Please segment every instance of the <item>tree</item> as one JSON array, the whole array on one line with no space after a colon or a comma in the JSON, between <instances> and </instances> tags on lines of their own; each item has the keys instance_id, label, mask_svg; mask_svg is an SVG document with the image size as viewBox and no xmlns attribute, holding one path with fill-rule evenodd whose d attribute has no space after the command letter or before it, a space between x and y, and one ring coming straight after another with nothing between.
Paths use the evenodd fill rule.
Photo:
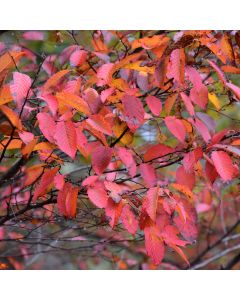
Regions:
<instances>
[{"instance_id":1,"label":"tree","mask_svg":"<svg viewBox=\"0 0 240 300\"><path fill-rule=\"evenodd\" d=\"M240 34L235 31L99 31L3 32L1 36L0 77L0 129L1 133L0 154L0 226L1 268L105 268L136 269L236 268L239 261L239 173L240 140L239 115Z\"/></svg>"}]
</instances>

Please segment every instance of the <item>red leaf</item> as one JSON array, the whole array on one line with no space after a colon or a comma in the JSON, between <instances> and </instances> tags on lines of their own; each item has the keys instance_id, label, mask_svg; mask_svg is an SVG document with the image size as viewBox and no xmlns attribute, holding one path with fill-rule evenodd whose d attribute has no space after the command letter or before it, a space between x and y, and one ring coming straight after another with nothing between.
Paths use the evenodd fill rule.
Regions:
<instances>
[{"instance_id":1,"label":"red leaf","mask_svg":"<svg viewBox=\"0 0 240 300\"><path fill-rule=\"evenodd\" d=\"M148 162L154 159L160 158L164 156L173 152L174 150L174 149L170 147L163 144L155 144L157 145L150 146L146 152L145 151L144 157L144 161L147 162Z\"/></svg>"},{"instance_id":2,"label":"red leaf","mask_svg":"<svg viewBox=\"0 0 240 300\"><path fill-rule=\"evenodd\" d=\"M120 216L122 212L123 202L121 201L118 203L116 203L110 198L109 197L107 205L105 209L105 215L112 219L110 221L110 226L113 228L118 223Z\"/></svg>"},{"instance_id":3,"label":"red leaf","mask_svg":"<svg viewBox=\"0 0 240 300\"><path fill-rule=\"evenodd\" d=\"M178 86L184 83L184 74L185 60L185 56L184 49L177 49L172 51L170 57L170 61L168 67L167 77L170 79L173 78L174 80L175 85Z\"/></svg>"},{"instance_id":4,"label":"red leaf","mask_svg":"<svg viewBox=\"0 0 240 300\"><path fill-rule=\"evenodd\" d=\"M165 118L165 122L167 127L172 134L181 142L183 142L185 141L186 131L185 127L181 120L178 119L174 116L169 116Z\"/></svg>"},{"instance_id":5,"label":"red leaf","mask_svg":"<svg viewBox=\"0 0 240 300\"><path fill-rule=\"evenodd\" d=\"M114 65L113 63L106 63L108 64L103 64L102 66L98 68L97 75L97 76L100 81L100 85L103 85L111 83L112 77L112 72Z\"/></svg>"},{"instance_id":6,"label":"red leaf","mask_svg":"<svg viewBox=\"0 0 240 300\"><path fill-rule=\"evenodd\" d=\"M77 139L76 132L73 121L61 121L57 123L56 128L56 132L54 136L55 139L57 144L62 151L68 155L73 159L74 159L76 154L77 148Z\"/></svg>"},{"instance_id":7,"label":"red leaf","mask_svg":"<svg viewBox=\"0 0 240 300\"><path fill-rule=\"evenodd\" d=\"M141 164L139 168L140 168L140 172L142 177L145 182L147 187L151 187L155 186L157 179L154 167L151 165L143 163L144 164Z\"/></svg>"},{"instance_id":8,"label":"red leaf","mask_svg":"<svg viewBox=\"0 0 240 300\"><path fill-rule=\"evenodd\" d=\"M211 136L209 132L207 127L206 126L203 122L196 118L195 121L190 120L190 121L195 127L200 134L203 138L206 143L207 143L211 140Z\"/></svg>"},{"instance_id":9,"label":"red leaf","mask_svg":"<svg viewBox=\"0 0 240 300\"><path fill-rule=\"evenodd\" d=\"M193 170L194 165L198 160L202 158L203 154L202 148L199 147L186 154L185 155L183 161L183 165L186 171L188 172L192 172Z\"/></svg>"},{"instance_id":10,"label":"red leaf","mask_svg":"<svg viewBox=\"0 0 240 300\"><path fill-rule=\"evenodd\" d=\"M99 176L95 176L97 175L93 176L90 176L83 180L82 182L82 186L89 186L94 185L97 180L98 180Z\"/></svg>"},{"instance_id":11,"label":"red leaf","mask_svg":"<svg viewBox=\"0 0 240 300\"><path fill-rule=\"evenodd\" d=\"M73 218L76 216L77 202L78 193L79 189L78 187L74 187L71 183L67 182L66 182L63 187L63 189L58 192L57 202L58 210L60 214L66 217Z\"/></svg>"},{"instance_id":12,"label":"red leaf","mask_svg":"<svg viewBox=\"0 0 240 300\"><path fill-rule=\"evenodd\" d=\"M74 218L76 216L77 206L77 202L79 189L80 188L71 186L71 189L68 189L68 194L66 198L66 216L72 218Z\"/></svg>"},{"instance_id":13,"label":"red leaf","mask_svg":"<svg viewBox=\"0 0 240 300\"><path fill-rule=\"evenodd\" d=\"M17 105L20 109L24 102L24 101L27 96L31 96L30 92L29 92L32 82L31 78L28 75L17 72L14 72L13 75L13 83L10 87L13 98L17 103Z\"/></svg>"},{"instance_id":14,"label":"red leaf","mask_svg":"<svg viewBox=\"0 0 240 300\"><path fill-rule=\"evenodd\" d=\"M43 100L47 103L47 105L53 116L55 116L57 112L58 106L58 102L56 98L56 97L51 94L47 93L43 93L39 98Z\"/></svg>"},{"instance_id":15,"label":"red leaf","mask_svg":"<svg viewBox=\"0 0 240 300\"><path fill-rule=\"evenodd\" d=\"M66 214L66 210L65 201L67 196L69 185L72 185L69 183L65 183L63 189L61 190L59 190L57 198L57 206L59 214L63 216L66 216L67 212Z\"/></svg>"},{"instance_id":16,"label":"red leaf","mask_svg":"<svg viewBox=\"0 0 240 300\"><path fill-rule=\"evenodd\" d=\"M95 89L91 88L89 88L84 91L84 99L88 105L90 109L93 114L97 114L102 106L102 102L98 93Z\"/></svg>"},{"instance_id":17,"label":"red leaf","mask_svg":"<svg viewBox=\"0 0 240 300\"><path fill-rule=\"evenodd\" d=\"M47 113L43 112L44 113L39 113L37 114L37 118L39 123L39 127L44 136L49 142L54 143L55 143L54 137L56 130L56 125L53 118Z\"/></svg>"},{"instance_id":18,"label":"red leaf","mask_svg":"<svg viewBox=\"0 0 240 300\"><path fill-rule=\"evenodd\" d=\"M189 266L190 264L186 256L182 250L182 249L177 246L172 244L171 246L183 259Z\"/></svg>"},{"instance_id":19,"label":"red leaf","mask_svg":"<svg viewBox=\"0 0 240 300\"><path fill-rule=\"evenodd\" d=\"M161 100L154 96L151 96L151 95L146 98L146 102L150 110L155 116L159 116L161 113L162 109L162 105Z\"/></svg>"},{"instance_id":20,"label":"red leaf","mask_svg":"<svg viewBox=\"0 0 240 300\"><path fill-rule=\"evenodd\" d=\"M227 153L223 151L213 151L211 155L214 165L218 173L221 177L223 181L227 181L231 180L238 174L238 170L236 166L234 166L231 159Z\"/></svg>"},{"instance_id":21,"label":"red leaf","mask_svg":"<svg viewBox=\"0 0 240 300\"><path fill-rule=\"evenodd\" d=\"M138 227L138 220L137 222L136 218L129 205L125 205L123 208L122 212L121 217L122 222L127 231L133 235L135 235L136 232Z\"/></svg>"},{"instance_id":22,"label":"red leaf","mask_svg":"<svg viewBox=\"0 0 240 300\"><path fill-rule=\"evenodd\" d=\"M109 164L111 160L113 151L111 148L103 146L99 146L93 151L92 156L92 165L94 170L98 175L102 174Z\"/></svg>"},{"instance_id":23,"label":"red leaf","mask_svg":"<svg viewBox=\"0 0 240 300\"><path fill-rule=\"evenodd\" d=\"M66 176L58 173L54 178L54 183L55 187L59 190L61 190L64 188L65 180L64 182L65 177Z\"/></svg>"},{"instance_id":24,"label":"red leaf","mask_svg":"<svg viewBox=\"0 0 240 300\"><path fill-rule=\"evenodd\" d=\"M216 72L219 78L223 83L224 84L228 83L227 82L225 75L222 71L215 63L216 62L210 61L212 60L207 60L208 62L211 66Z\"/></svg>"},{"instance_id":25,"label":"red leaf","mask_svg":"<svg viewBox=\"0 0 240 300\"><path fill-rule=\"evenodd\" d=\"M156 220L156 216L158 201L158 195L159 187L154 187L149 189L146 195L145 205L146 211L152 220L154 221Z\"/></svg>"},{"instance_id":26,"label":"red leaf","mask_svg":"<svg viewBox=\"0 0 240 300\"><path fill-rule=\"evenodd\" d=\"M182 93L180 93L182 99L187 109L187 110L191 116L194 116L195 114L194 108L191 101L191 98L187 96L183 91Z\"/></svg>"},{"instance_id":27,"label":"red leaf","mask_svg":"<svg viewBox=\"0 0 240 300\"><path fill-rule=\"evenodd\" d=\"M165 249L164 244L162 240L158 235L156 230L155 227L149 226L147 228L146 226L144 230L145 238L145 245L147 253L151 258L154 264L159 265L161 262L164 256Z\"/></svg>"},{"instance_id":28,"label":"red leaf","mask_svg":"<svg viewBox=\"0 0 240 300\"><path fill-rule=\"evenodd\" d=\"M108 198L109 198L107 193L105 189L102 186L96 185L93 187L88 188L87 193L89 198L94 205L95 205L99 208L104 208L106 207L108 202Z\"/></svg>"},{"instance_id":29,"label":"red leaf","mask_svg":"<svg viewBox=\"0 0 240 300\"><path fill-rule=\"evenodd\" d=\"M49 170L44 173L41 178L39 183L36 187L34 192L33 201L36 201L38 197L40 197L44 195L50 190L52 186L54 181L54 177L58 171L60 169L57 167L54 168Z\"/></svg>"},{"instance_id":30,"label":"red leaf","mask_svg":"<svg viewBox=\"0 0 240 300\"><path fill-rule=\"evenodd\" d=\"M190 92L190 97L193 102L197 104L200 108L205 109L207 105L208 101L208 90L206 86L202 83L202 79L200 75L193 67L187 66L186 69L186 73L188 77L193 84L193 87Z\"/></svg>"},{"instance_id":31,"label":"red leaf","mask_svg":"<svg viewBox=\"0 0 240 300\"><path fill-rule=\"evenodd\" d=\"M144 120L144 116L145 112L141 101L137 98L134 96L128 95L124 95L122 99L123 107L123 113L126 119L126 121L129 127L133 132L137 129L143 124Z\"/></svg>"},{"instance_id":32,"label":"red leaf","mask_svg":"<svg viewBox=\"0 0 240 300\"><path fill-rule=\"evenodd\" d=\"M192 170L192 172L186 172L184 166L181 166L177 169L176 174L176 182L182 185L186 186L191 190L192 190L195 184L195 174Z\"/></svg>"},{"instance_id":33,"label":"red leaf","mask_svg":"<svg viewBox=\"0 0 240 300\"><path fill-rule=\"evenodd\" d=\"M205 170L206 176L210 182L212 184L218 176L218 174L215 167L210 163L207 161L206 160Z\"/></svg>"}]
</instances>

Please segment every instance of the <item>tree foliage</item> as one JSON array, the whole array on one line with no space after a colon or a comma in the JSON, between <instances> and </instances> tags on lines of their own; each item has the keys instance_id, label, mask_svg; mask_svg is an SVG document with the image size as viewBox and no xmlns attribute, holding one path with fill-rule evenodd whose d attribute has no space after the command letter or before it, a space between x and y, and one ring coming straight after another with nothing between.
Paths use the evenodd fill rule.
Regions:
<instances>
[{"instance_id":1,"label":"tree foliage","mask_svg":"<svg viewBox=\"0 0 240 300\"><path fill-rule=\"evenodd\" d=\"M218 261L225 266L232 267L239 261L235 258L233 266L229 265L239 247L237 232L240 220L239 209L239 179L240 133L239 129L240 73L240 34L235 31L147 31L58 31L46 32L34 31L2 33L0 47L0 139L0 243L2 268L47 268L40 256L51 257L52 253L67 253L75 268L105 268L103 261L111 262L115 268L125 269L132 268L150 269L219 268Z\"/></svg>"}]
</instances>

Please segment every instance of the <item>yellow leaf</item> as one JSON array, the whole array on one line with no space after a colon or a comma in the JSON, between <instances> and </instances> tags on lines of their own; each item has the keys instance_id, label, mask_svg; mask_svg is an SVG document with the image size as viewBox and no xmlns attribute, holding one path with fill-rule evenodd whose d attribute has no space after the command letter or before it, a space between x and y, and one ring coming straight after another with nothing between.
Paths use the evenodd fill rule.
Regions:
<instances>
[{"instance_id":1,"label":"yellow leaf","mask_svg":"<svg viewBox=\"0 0 240 300\"><path fill-rule=\"evenodd\" d=\"M126 123L122 122L120 124L120 121L115 121L114 123L115 125L113 127L113 131L117 139L127 127ZM119 140L125 145L128 145L132 143L133 139L133 137L132 133L128 132Z\"/></svg>"},{"instance_id":2,"label":"yellow leaf","mask_svg":"<svg viewBox=\"0 0 240 300\"><path fill-rule=\"evenodd\" d=\"M219 100L216 95L216 94L212 92L213 93L208 93L208 97L210 102L215 106L217 110L220 110L221 106Z\"/></svg>"},{"instance_id":3,"label":"yellow leaf","mask_svg":"<svg viewBox=\"0 0 240 300\"><path fill-rule=\"evenodd\" d=\"M149 74L154 74L155 70L155 67L141 66L142 61L136 61L138 62L131 63L124 66L125 69L133 69L133 70L145 72Z\"/></svg>"}]
</instances>

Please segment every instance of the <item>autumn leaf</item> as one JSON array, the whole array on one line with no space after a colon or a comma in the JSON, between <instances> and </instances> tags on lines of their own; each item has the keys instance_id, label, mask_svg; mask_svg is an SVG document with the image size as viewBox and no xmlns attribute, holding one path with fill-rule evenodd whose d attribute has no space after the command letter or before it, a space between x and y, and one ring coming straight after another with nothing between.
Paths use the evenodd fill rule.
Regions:
<instances>
[{"instance_id":1,"label":"autumn leaf","mask_svg":"<svg viewBox=\"0 0 240 300\"><path fill-rule=\"evenodd\" d=\"M45 138L51 143L55 143L54 134L55 136L56 129L56 125L54 120L48 113L42 112L44 113L39 113L37 114L37 118L39 123L39 127Z\"/></svg>"},{"instance_id":2,"label":"autumn leaf","mask_svg":"<svg viewBox=\"0 0 240 300\"><path fill-rule=\"evenodd\" d=\"M52 188L54 180L54 176L55 176L59 169L60 168L56 167L55 168L48 170L43 174L38 185L36 187L34 192L33 201L35 201L40 197L44 195Z\"/></svg>"},{"instance_id":3,"label":"autumn leaf","mask_svg":"<svg viewBox=\"0 0 240 300\"><path fill-rule=\"evenodd\" d=\"M154 264L159 265L161 262L164 256L165 250L164 244L162 239L158 236L157 231L155 228L156 227L149 226L144 229L145 241L145 245L147 253L151 258Z\"/></svg>"},{"instance_id":4,"label":"autumn leaf","mask_svg":"<svg viewBox=\"0 0 240 300\"><path fill-rule=\"evenodd\" d=\"M162 105L160 99L156 98L158 97L152 96L151 95L146 98L146 102L150 110L155 116L159 116L162 110Z\"/></svg>"},{"instance_id":5,"label":"autumn leaf","mask_svg":"<svg viewBox=\"0 0 240 300\"><path fill-rule=\"evenodd\" d=\"M87 103L81 98L79 96L66 92L56 93L56 97L59 103L59 104L68 106L75 109L81 113L83 113L89 115L91 114Z\"/></svg>"},{"instance_id":6,"label":"autumn leaf","mask_svg":"<svg viewBox=\"0 0 240 300\"><path fill-rule=\"evenodd\" d=\"M125 205L122 210L121 217L122 222L127 231L133 235L135 235L138 227L138 222L135 215L134 214L131 209L129 205Z\"/></svg>"},{"instance_id":7,"label":"autumn leaf","mask_svg":"<svg viewBox=\"0 0 240 300\"><path fill-rule=\"evenodd\" d=\"M137 129L143 124L144 120L144 110L143 106L141 102L137 97L129 95L124 95L122 99L121 100L123 104L123 113L126 121L129 127L133 132Z\"/></svg>"},{"instance_id":8,"label":"autumn leaf","mask_svg":"<svg viewBox=\"0 0 240 300\"><path fill-rule=\"evenodd\" d=\"M94 185L96 186L92 187L89 187L87 191L88 196L92 203L98 207L99 208L104 208L107 206L108 200L108 195L106 191L103 187Z\"/></svg>"},{"instance_id":9,"label":"autumn leaf","mask_svg":"<svg viewBox=\"0 0 240 300\"><path fill-rule=\"evenodd\" d=\"M13 98L16 102L19 108L21 108L26 98L31 96L30 89L32 84L32 80L31 79L28 75L17 72L14 72L13 75L13 83L10 87Z\"/></svg>"},{"instance_id":10,"label":"autumn leaf","mask_svg":"<svg viewBox=\"0 0 240 300\"><path fill-rule=\"evenodd\" d=\"M169 116L165 118L165 122L167 127L172 134L181 142L183 142L185 141L186 131L185 127L181 121L174 116Z\"/></svg>"},{"instance_id":11,"label":"autumn leaf","mask_svg":"<svg viewBox=\"0 0 240 300\"><path fill-rule=\"evenodd\" d=\"M158 196L159 188L160 187L152 187L147 191L145 203L146 211L151 219L154 221L156 220L156 215L158 202L159 194Z\"/></svg>"},{"instance_id":12,"label":"autumn leaf","mask_svg":"<svg viewBox=\"0 0 240 300\"><path fill-rule=\"evenodd\" d=\"M73 159L74 159L76 154L77 148L77 139L76 132L73 121L61 121L57 123L56 127L56 131L54 135L54 137L56 141L56 143L62 151L68 155Z\"/></svg>"},{"instance_id":13,"label":"autumn leaf","mask_svg":"<svg viewBox=\"0 0 240 300\"><path fill-rule=\"evenodd\" d=\"M227 153L223 151L213 151L211 155L214 165L218 173L219 174L223 181L227 181L231 180L238 174L238 170L236 166L234 166L231 159Z\"/></svg>"},{"instance_id":14,"label":"autumn leaf","mask_svg":"<svg viewBox=\"0 0 240 300\"><path fill-rule=\"evenodd\" d=\"M156 184L157 178L154 167L151 165L144 163L142 165L141 163L139 167L141 175L143 179L146 184L146 186L151 188L152 187Z\"/></svg>"},{"instance_id":15,"label":"autumn leaf","mask_svg":"<svg viewBox=\"0 0 240 300\"><path fill-rule=\"evenodd\" d=\"M94 171L99 175L103 173L108 166L111 160L113 151L111 148L103 146L99 146L93 151L92 156L92 163Z\"/></svg>"},{"instance_id":16,"label":"autumn leaf","mask_svg":"<svg viewBox=\"0 0 240 300\"><path fill-rule=\"evenodd\" d=\"M150 146L147 150L144 155L144 161L147 162L148 162L155 159L160 158L173 152L174 150L174 149L170 147L163 144L155 144L157 145Z\"/></svg>"}]
</instances>

